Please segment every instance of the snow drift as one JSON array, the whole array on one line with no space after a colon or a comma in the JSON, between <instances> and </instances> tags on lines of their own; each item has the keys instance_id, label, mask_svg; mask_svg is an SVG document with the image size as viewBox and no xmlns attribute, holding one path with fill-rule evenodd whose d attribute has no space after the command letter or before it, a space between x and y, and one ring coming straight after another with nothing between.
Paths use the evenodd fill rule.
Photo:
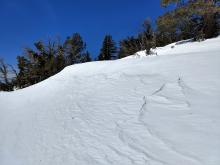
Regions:
<instances>
[{"instance_id":1,"label":"snow drift","mask_svg":"<svg viewBox=\"0 0 220 165\"><path fill-rule=\"evenodd\" d=\"M24 89L8 93L0 91L0 165L123 165L220 165L220 159L220 45L220 37L202 42L186 42L170 45L156 49L157 55L144 57L143 52L139 52L135 55L117 61L95 62L70 66L54 76L40 83Z\"/></svg>"}]
</instances>

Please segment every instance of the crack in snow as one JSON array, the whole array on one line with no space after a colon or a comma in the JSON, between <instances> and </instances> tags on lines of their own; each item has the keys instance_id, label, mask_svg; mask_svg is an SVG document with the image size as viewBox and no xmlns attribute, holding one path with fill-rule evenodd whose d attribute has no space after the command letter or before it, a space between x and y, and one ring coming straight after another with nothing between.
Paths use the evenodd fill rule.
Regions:
<instances>
[{"instance_id":1,"label":"crack in snow","mask_svg":"<svg viewBox=\"0 0 220 165\"><path fill-rule=\"evenodd\" d=\"M158 94L163 91L167 84L165 82L159 89L155 90L156 91L152 93L151 96L155 96L154 95L162 97L166 99L167 100L172 101L170 100L177 101L183 101L189 109L191 107L191 103L188 101L186 96L187 94L186 95L186 90L187 88L190 89L189 86L188 88L180 77L178 80L178 86L180 87L181 91L181 92L183 95L185 99L183 100L179 100L172 97L167 96L163 94Z\"/></svg>"},{"instance_id":2,"label":"crack in snow","mask_svg":"<svg viewBox=\"0 0 220 165\"><path fill-rule=\"evenodd\" d=\"M185 159L189 159L197 164L200 164L201 165L201 161L197 158L194 156L181 152L173 147L170 143L171 142L169 142L160 136L155 133L146 122L143 121L143 118L146 112L148 112L147 105L147 100L145 96L143 98L143 104L141 106L139 115L138 119L145 127L151 136L159 141L167 148L172 152L176 153L176 154L181 156L185 158ZM162 89L162 88L163 87L159 88Z\"/></svg>"},{"instance_id":3,"label":"crack in snow","mask_svg":"<svg viewBox=\"0 0 220 165\"><path fill-rule=\"evenodd\" d=\"M178 84L181 89L182 92L186 99L186 88L187 89L189 89L189 87L187 87L184 81L183 81L181 77L179 77L178 80ZM190 106L191 108L191 104L187 99L185 101L189 108Z\"/></svg>"},{"instance_id":4,"label":"crack in snow","mask_svg":"<svg viewBox=\"0 0 220 165\"><path fill-rule=\"evenodd\" d=\"M166 84L164 83L160 88L151 94L152 96L155 95L163 90Z\"/></svg>"},{"instance_id":5,"label":"crack in snow","mask_svg":"<svg viewBox=\"0 0 220 165\"><path fill-rule=\"evenodd\" d=\"M167 164L166 163L162 161L151 155L145 151L136 147L127 141L124 137L125 136L124 131L118 123L116 121L116 125L119 132L118 135L119 139L132 150L136 151L135 152L143 154L148 160L143 159L146 161L144 162L148 162L149 160L153 160L157 162L159 162L163 164ZM135 140L128 136L126 137L132 140L132 143L135 143ZM135 163L133 159L132 160L131 162L134 164ZM113 151L117 152L116 150Z\"/></svg>"}]
</instances>

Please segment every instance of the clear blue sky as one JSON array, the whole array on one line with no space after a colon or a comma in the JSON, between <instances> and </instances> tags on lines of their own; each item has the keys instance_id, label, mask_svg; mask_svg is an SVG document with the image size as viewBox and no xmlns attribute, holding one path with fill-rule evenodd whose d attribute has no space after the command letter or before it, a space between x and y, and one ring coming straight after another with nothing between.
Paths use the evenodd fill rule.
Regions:
<instances>
[{"instance_id":1,"label":"clear blue sky","mask_svg":"<svg viewBox=\"0 0 220 165\"><path fill-rule=\"evenodd\" d=\"M22 53L23 47L32 47L34 42L40 40L45 40L51 37L59 36L63 39L75 32L79 32L87 44L87 48L93 57L97 56L102 43L103 38L105 34L111 34L116 42L117 41L130 35L133 35L140 31L142 22L145 18L150 17L153 21L166 10L160 7L160 0L0 0L0 57L2 57L9 63L16 64L16 56Z\"/></svg>"}]
</instances>

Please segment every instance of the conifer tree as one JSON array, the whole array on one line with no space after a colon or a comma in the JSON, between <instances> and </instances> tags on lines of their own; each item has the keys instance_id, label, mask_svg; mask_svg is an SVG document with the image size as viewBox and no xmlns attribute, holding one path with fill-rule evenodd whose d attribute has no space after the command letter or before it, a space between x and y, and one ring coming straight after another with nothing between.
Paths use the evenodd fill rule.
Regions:
<instances>
[{"instance_id":1,"label":"conifer tree","mask_svg":"<svg viewBox=\"0 0 220 165\"><path fill-rule=\"evenodd\" d=\"M17 75L17 79L16 83L19 88L21 88L29 86L39 82L55 74L60 71L66 66L71 65L77 63L87 62L91 60L89 53L85 51L86 44L83 41L81 37L77 32L70 37L69 36L63 44L59 42L49 40L46 44L41 41L34 43L35 48L33 49L29 48L25 48L22 56L17 57L19 73Z\"/></svg>"},{"instance_id":2,"label":"conifer tree","mask_svg":"<svg viewBox=\"0 0 220 165\"><path fill-rule=\"evenodd\" d=\"M84 54L83 55L81 62L83 63L87 62L91 62L92 60L89 52L88 51Z\"/></svg>"},{"instance_id":3,"label":"conifer tree","mask_svg":"<svg viewBox=\"0 0 220 165\"><path fill-rule=\"evenodd\" d=\"M156 37L154 33L154 30L152 28L150 19L146 19L143 24L142 27L143 25L143 32L139 33L138 37L139 43L140 41L141 49L139 50L146 50L146 54L148 55L152 52L150 52L151 48L154 48L156 45L155 37Z\"/></svg>"},{"instance_id":4,"label":"conifer tree","mask_svg":"<svg viewBox=\"0 0 220 165\"><path fill-rule=\"evenodd\" d=\"M61 71L65 66L65 62L64 49L63 45L59 44L58 43L57 49L56 64L56 68L57 72Z\"/></svg>"},{"instance_id":5,"label":"conifer tree","mask_svg":"<svg viewBox=\"0 0 220 165\"><path fill-rule=\"evenodd\" d=\"M4 61L3 59L0 59L0 90L9 91L11 90L11 85L9 79L9 70L8 66Z\"/></svg>"},{"instance_id":6,"label":"conifer tree","mask_svg":"<svg viewBox=\"0 0 220 165\"><path fill-rule=\"evenodd\" d=\"M86 44L84 43L82 38L79 33L74 33L71 37L67 37L67 38L64 44L65 54L65 55L67 59L66 58L67 65L71 65L76 63L80 63L81 61L82 56L85 52L84 53L86 46Z\"/></svg>"},{"instance_id":7,"label":"conifer tree","mask_svg":"<svg viewBox=\"0 0 220 165\"><path fill-rule=\"evenodd\" d=\"M117 50L116 45L111 35L106 35L103 42L102 48L101 48L99 56L98 55L98 60L110 60L116 58L116 54Z\"/></svg>"},{"instance_id":8,"label":"conifer tree","mask_svg":"<svg viewBox=\"0 0 220 165\"><path fill-rule=\"evenodd\" d=\"M173 10L168 12L162 16L158 18L157 23L157 39L158 46L163 46L165 41L166 44L183 39L192 38L196 39L205 38L209 38L217 36L219 33L219 13L220 11L219 0L216 1L212 0L196 0L192 1L176 0L161 0L161 5L167 7L169 4L176 3L177 7Z\"/></svg>"},{"instance_id":9,"label":"conifer tree","mask_svg":"<svg viewBox=\"0 0 220 165\"><path fill-rule=\"evenodd\" d=\"M148 55L152 52L149 51L156 46L156 38L155 33L151 25L151 23L149 19L146 19L143 24L143 31L139 33L137 37L131 36L133 37L128 37L128 38L121 41L120 42L120 46L119 50L118 57L121 58L131 55L135 54L137 52L142 50L146 50L146 55Z\"/></svg>"}]
</instances>

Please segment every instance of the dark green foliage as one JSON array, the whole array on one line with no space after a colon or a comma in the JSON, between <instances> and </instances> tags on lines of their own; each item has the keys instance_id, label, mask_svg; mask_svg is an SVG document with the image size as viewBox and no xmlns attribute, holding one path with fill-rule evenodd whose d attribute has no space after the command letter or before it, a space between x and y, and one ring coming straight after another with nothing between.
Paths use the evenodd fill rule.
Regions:
<instances>
[{"instance_id":1,"label":"dark green foliage","mask_svg":"<svg viewBox=\"0 0 220 165\"><path fill-rule=\"evenodd\" d=\"M104 39L102 47L100 51L100 53L98 57L98 60L111 60L116 58L116 54L117 50L116 45L111 35L106 35Z\"/></svg>"},{"instance_id":2,"label":"dark green foliage","mask_svg":"<svg viewBox=\"0 0 220 165\"><path fill-rule=\"evenodd\" d=\"M64 53L65 53L63 46L60 44L58 44L57 49L57 54L55 60L56 63L55 64L57 72L61 71L65 66L66 65L66 61Z\"/></svg>"},{"instance_id":3,"label":"dark green foliage","mask_svg":"<svg viewBox=\"0 0 220 165\"><path fill-rule=\"evenodd\" d=\"M167 12L161 16L156 21L156 29L152 28L151 23L148 19L144 21L142 31L135 36L131 36L121 40L119 44L119 50L117 55L116 43L113 40L111 35L105 35L100 53L96 60L109 60L116 59L116 57L121 58L134 54L141 50L146 50L146 55L151 54L151 49L157 46L163 46L176 41L193 38L195 40L201 40L214 37L220 35L220 0L161 0L161 6L166 7L170 5L174 5L174 9ZM66 40L62 43L49 40L46 44L41 41L34 43L34 49L26 48L23 55L17 57L18 67L18 73L12 66L5 64L3 60L0 60L0 90L8 91L13 90L13 87L23 88L41 81L55 74L60 71L66 66L84 62L88 62L92 60L89 53L86 50L86 45L79 33L75 33L71 36L66 38ZM10 78L12 72L15 78Z\"/></svg>"},{"instance_id":4,"label":"dark green foliage","mask_svg":"<svg viewBox=\"0 0 220 165\"><path fill-rule=\"evenodd\" d=\"M6 64L5 63L2 58L1 60L0 58L0 80L4 82L6 84L10 83L9 82L8 77L8 65Z\"/></svg>"},{"instance_id":5,"label":"dark green foliage","mask_svg":"<svg viewBox=\"0 0 220 165\"><path fill-rule=\"evenodd\" d=\"M179 6L183 5L185 1L183 0L161 0L161 5L162 7L166 7L170 4L177 4L175 5Z\"/></svg>"},{"instance_id":6,"label":"dark green foliage","mask_svg":"<svg viewBox=\"0 0 220 165\"><path fill-rule=\"evenodd\" d=\"M181 0L183 1L177 0L162 0L161 2L162 6L166 6L172 3L176 3L179 5L175 9L166 13L157 19L157 46L162 46L166 44L180 40L189 38L193 38L197 40L215 37L219 34L219 16L220 8L217 1L209 0L201 0L187 1Z\"/></svg>"},{"instance_id":7,"label":"dark green foliage","mask_svg":"<svg viewBox=\"0 0 220 165\"><path fill-rule=\"evenodd\" d=\"M87 62L92 60L88 51L85 51L87 45L83 41L81 36L77 33L74 33L71 37L67 37L67 38L62 45L60 42L49 40L46 44L41 41L34 43L34 49L29 48L25 48L23 55L17 57L18 67L18 74L14 68L4 63L3 60L0 60L0 90L10 91L13 90L13 87L22 88L32 85L41 81L59 72L66 66L78 63ZM14 74L14 79L8 79L9 66Z\"/></svg>"},{"instance_id":8,"label":"dark green foliage","mask_svg":"<svg viewBox=\"0 0 220 165\"><path fill-rule=\"evenodd\" d=\"M87 62L91 62L92 60L90 55L88 51L86 53L82 55L81 63L82 62L83 63Z\"/></svg>"},{"instance_id":9,"label":"dark green foliage","mask_svg":"<svg viewBox=\"0 0 220 165\"><path fill-rule=\"evenodd\" d=\"M128 38L121 41L120 42L120 47L118 57L121 58L131 55L132 55L138 51L142 50L142 46L139 39L134 37L128 37Z\"/></svg>"},{"instance_id":10,"label":"dark green foliage","mask_svg":"<svg viewBox=\"0 0 220 165\"><path fill-rule=\"evenodd\" d=\"M128 38L121 41L120 42L120 47L118 57L121 58L131 55L141 50L146 50L146 55L148 55L152 52L149 51L156 46L156 38L155 33L151 26L150 20L148 19L144 21L143 26L143 31L139 33L137 37L128 37Z\"/></svg>"},{"instance_id":11,"label":"dark green foliage","mask_svg":"<svg viewBox=\"0 0 220 165\"><path fill-rule=\"evenodd\" d=\"M154 30L152 28L151 23L152 22L148 19L144 21L143 26L143 32L139 33L138 38L140 45L141 43L141 49L139 50L146 50L146 55L152 54L151 53L151 48L155 48L156 46L156 38Z\"/></svg>"},{"instance_id":12,"label":"dark green foliage","mask_svg":"<svg viewBox=\"0 0 220 165\"><path fill-rule=\"evenodd\" d=\"M13 67L5 63L3 59L0 59L0 91L9 91L13 90L13 86L14 80L12 77L13 72L15 71Z\"/></svg>"},{"instance_id":13,"label":"dark green foliage","mask_svg":"<svg viewBox=\"0 0 220 165\"><path fill-rule=\"evenodd\" d=\"M65 54L67 61L66 60L67 64L67 65L71 65L73 64L80 63L81 61L82 56L85 52L86 45L83 41L81 36L79 35L81 34L75 33L70 37L67 37L67 38L64 44Z\"/></svg>"},{"instance_id":14,"label":"dark green foliage","mask_svg":"<svg viewBox=\"0 0 220 165\"><path fill-rule=\"evenodd\" d=\"M30 85L29 79L30 75L29 72L30 74L30 66L31 66L29 61L23 56L18 56L17 59L18 63L18 67L19 71L17 79L17 86L20 88Z\"/></svg>"},{"instance_id":15,"label":"dark green foliage","mask_svg":"<svg viewBox=\"0 0 220 165\"><path fill-rule=\"evenodd\" d=\"M91 60L89 53L85 51L86 45L83 41L81 37L77 32L70 37L67 38L63 45L58 42L49 40L47 44L45 44L41 41L34 43L35 49L26 48L23 56L17 56L18 63L18 67L19 71L16 81L16 86L20 88L26 87L32 85L45 79L55 74L60 71L66 66L78 63L87 62Z\"/></svg>"},{"instance_id":16,"label":"dark green foliage","mask_svg":"<svg viewBox=\"0 0 220 165\"><path fill-rule=\"evenodd\" d=\"M157 23L156 40L157 46L163 46L170 43L175 42L177 40L176 35L176 23L172 18L174 13L168 12L167 13L157 19Z\"/></svg>"}]
</instances>

